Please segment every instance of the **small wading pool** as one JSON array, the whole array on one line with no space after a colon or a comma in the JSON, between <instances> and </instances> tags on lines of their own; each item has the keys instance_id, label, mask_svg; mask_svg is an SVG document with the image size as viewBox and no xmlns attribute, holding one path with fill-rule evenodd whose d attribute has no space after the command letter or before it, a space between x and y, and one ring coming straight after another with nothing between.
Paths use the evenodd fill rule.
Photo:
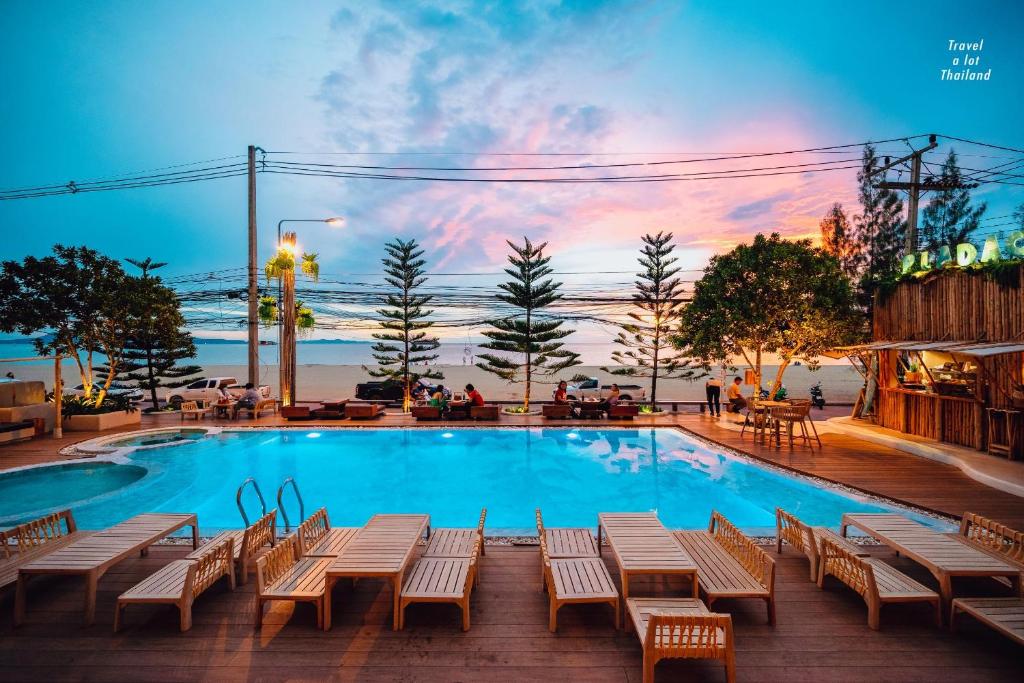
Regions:
<instances>
[{"instance_id":1,"label":"small wading pool","mask_svg":"<svg viewBox=\"0 0 1024 683\"><path fill-rule=\"evenodd\" d=\"M137 434L129 437L104 442L103 447L108 448L139 447L148 447L161 446L202 439L206 434L208 430L198 429L178 429L172 430Z\"/></svg>"},{"instance_id":2,"label":"small wading pool","mask_svg":"<svg viewBox=\"0 0 1024 683\"><path fill-rule=\"evenodd\" d=\"M196 512L203 534L243 525L235 501L238 484L251 475L259 483L269 507L274 507L277 489L286 477L296 478L309 515L319 507L326 507L335 526L359 526L377 512L429 512L434 527L475 525L481 507L488 507L487 530L490 534L535 534L534 509L540 507L549 526L595 526L598 511L655 511L669 528L705 529L713 508L751 534L774 535L775 506L783 507L813 525L838 526L843 512L900 511L939 528L945 522L765 466L674 429L569 429L565 428L385 429L366 428L326 430L237 430L196 437L173 447L117 451L122 465L65 465L0 475L0 526L16 522L45 507L55 509L72 504L80 528L100 529L142 512ZM259 505L251 487L242 498L251 520L259 516ZM300 513L291 490L282 499L294 526ZM138 435L117 440L123 444L148 436Z\"/></svg>"}]
</instances>

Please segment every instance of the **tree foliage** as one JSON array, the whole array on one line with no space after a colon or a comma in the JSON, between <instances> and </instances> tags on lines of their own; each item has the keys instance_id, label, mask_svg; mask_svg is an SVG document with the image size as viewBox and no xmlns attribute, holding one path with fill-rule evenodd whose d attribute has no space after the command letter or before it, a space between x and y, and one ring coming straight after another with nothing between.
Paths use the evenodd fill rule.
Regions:
<instances>
[{"instance_id":1,"label":"tree foliage","mask_svg":"<svg viewBox=\"0 0 1024 683\"><path fill-rule=\"evenodd\" d=\"M788 241L773 233L770 237L758 234L751 245L740 245L728 253L714 256L695 286L692 300L684 309L676 344L688 355L700 359L706 364L729 362L735 357L742 357L754 371L757 385L761 386L763 354L772 353L779 355L780 364L772 387L778 387L790 362L798 358L815 368L819 354L829 349L852 341L863 316L856 308L849 280L843 273L838 260L821 249L812 247L809 240Z\"/></svg>"},{"instance_id":2,"label":"tree foliage","mask_svg":"<svg viewBox=\"0 0 1024 683\"><path fill-rule=\"evenodd\" d=\"M548 278L552 271L549 265L550 258L542 255L547 243L535 245L525 237L522 246L506 241L513 252L507 257L511 267L503 269L512 279L498 285L501 291L496 298L520 310L518 315L491 319L486 323L493 328L482 333L491 341L481 344L482 347L503 354L483 353L477 367L496 375L510 383L524 382L523 410L528 410L534 376L548 376L580 364L579 355L564 348L561 340L573 331L561 329L563 321L544 312L545 308L562 297L558 292L561 284Z\"/></svg>"},{"instance_id":3,"label":"tree foliage","mask_svg":"<svg viewBox=\"0 0 1024 683\"><path fill-rule=\"evenodd\" d=\"M858 244L861 256L859 277L853 280L857 287L858 300L870 323L874 292L878 287L898 273L901 255L905 247L906 222L903 216L903 203L896 190L874 188L881 179L877 172L882 166L873 146L869 144L863 149L862 166L858 173L860 212L853 220L855 239Z\"/></svg>"},{"instance_id":4,"label":"tree foliage","mask_svg":"<svg viewBox=\"0 0 1024 683\"><path fill-rule=\"evenodd\" d=\"M951 149L943 165L939 179L941 183L959 186L952 189L937 190L933 195L923 211L920 238L924 248L935 250L942 246L948 246L952 249L958 244L966 241L979 226L980 220L987 208L987 203L983 202L976 206L972 206L970 189L961 172L955 152Z\"/></svg>"},{"instance_id":5,"label":"tree foliage","mask_svg":"<svg viewBox=\"0 0 1024 683\"><path fill-rule=\"evenodd\" d=\"M671 255L674 249L672 233L660 232L656 235L644 235L639 262L643 269L637 276L632 304L639 310L628 313L631 321L622 325L614 343L625 349L612 351L612 359L622 367L601 369L614 375L651 378L650 402L656 406L658 377L694 379L704 375L672 344L672 335L682 314L683 302L683 285L678 275L677 259Z\"/></svg>"},{"instance_id":6,"label":"tree foliage","mask_svg":"<svg viewBox=\"0 0 1024 683\"><path fill-rule=\"evenodd\" d=\"M426 262L422 257L424 252L414 239L406 241L396 238L385 245L386 255L381 261L384 267L385 281L396 290L386 296L386 307L376 311L383 318L379 325L386 331L372 334L379 341L371 347L379 369L366 369L371 376L389 378L401 383L403 387L403 410L408 411L411 404L412 387L422 378L443 379L443 374L425 365L437 359L439 354L429 353L439 347L439 340L426 332L434 324L426 319L434 312L423 308L433 299L432 295L416 293L427 280L424 268Z\"/></svg>"},{"instance_id":7,"label":"tree foliage","mask_svg":"<svg viewBox=\"0 0 1024 683\"><path fill-rule=\"evenodd\" d=\"M819 226L823 250L837 259L844 274L853 282L857 282L860 277L864 261L863 246L858 240L854 228L841 203L835 203L821 220Z\"/></svg>"}]
</instances>

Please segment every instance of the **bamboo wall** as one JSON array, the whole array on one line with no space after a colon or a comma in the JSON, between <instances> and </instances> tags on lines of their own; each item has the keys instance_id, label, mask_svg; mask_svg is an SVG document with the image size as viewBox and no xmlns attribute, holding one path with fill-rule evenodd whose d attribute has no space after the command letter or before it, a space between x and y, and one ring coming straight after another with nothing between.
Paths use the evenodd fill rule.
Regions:
<instances>
[{"instance_id":1,"label":"bamboo wall","mask_svg":"<svg viewBox=\"0 0 1024 683\"><path fill-rule=\"evenodd\" d=\"M873 324L874 340L975 342L1024 341L1024 267L1017 267L1018 288L1004 286L981 275L969 275L954 269L927 281L901 283L885 302L876 302ZM981 402L913 393L898 388L895 372L895 352L883 353L879 354L881 389L878 406L878 421L882 426L942 441L981 449L987 446L987 407L1011 408L1011 395L1024 381L1024 353L980 359L986 386Z\"/></svg>"}]
</instances>

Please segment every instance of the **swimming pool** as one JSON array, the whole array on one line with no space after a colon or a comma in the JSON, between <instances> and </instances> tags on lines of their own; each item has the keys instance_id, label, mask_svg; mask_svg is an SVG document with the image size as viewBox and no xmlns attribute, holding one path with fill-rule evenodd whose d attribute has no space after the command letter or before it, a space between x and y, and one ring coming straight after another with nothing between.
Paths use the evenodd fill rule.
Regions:
<instances>
[{"instance_id":1,"label":"swimming pool","mask_svg":"<svg viewBox=\"0 0 1024 683\"><path fill-rule=\"evenodd\" d=\"M101 528L146 511L197 512L203 533L242 526L235 499L238 485L250 475L260 484L269 508L276 506L276 491L286 477L296 478L308 513L325 505L335 526L358 526L376 512L429 512L434 526L473 526L482 507L488 507L488 534L534 533L534 508L540 507L549 526L595 526L598 511L655 511L670 528L705 528L712 508L721 512L740 527L752 533L774 533L774 508L779 505L815 525L838 526L842 512L888 511L894 508L884 502L823 486L818 482L766 467L674 429L570 429L566 428L368 429L325 430L228 430L168 447L116 452L116 462L89 475L116 480L101 497L83 496L78 482L40 468L29 485L16 483L18 473L0 476L0 525L9 524L38 509L39 496L56 508L71 505L81 529ZM252 520L260 514L258 502L250 487L242 499ZM283 501L293 521L299 516L296 501L289 490ZM140 467L147 475L124 483ZM921 521L933 525L942 523L922 515Z\"/></svg>"}]
</instances>

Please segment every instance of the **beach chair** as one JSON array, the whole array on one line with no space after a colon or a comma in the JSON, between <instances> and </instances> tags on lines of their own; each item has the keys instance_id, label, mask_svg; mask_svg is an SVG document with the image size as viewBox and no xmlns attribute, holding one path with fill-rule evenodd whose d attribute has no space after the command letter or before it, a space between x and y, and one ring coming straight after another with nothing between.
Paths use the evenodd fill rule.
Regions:
<instances>
[{"instance_id":1,"label":"beach chair","mask_svg":"<svg viewBox=\"0 0 1024 683\"><path fill-rule=\"evenodd\" d=\"M277 510L275 509L245 529L222 532L217 535L206 544L187 556L186 559L198 559L205 550L206 546L219 543L228 538L233 539L233 549L234 561L238 574L238 582L241 586L247 583L249 574L255 567L256 557L264 546L273 546L276 539L276 520Z\"/></svg>"},{"instance_id":2,"label":"beach chair","mask_svg":"<svg viewBox=\"0 0 1024 683\"><path fill-rule=\"evenodd\" d=\"M179 410L182 423L186 416L193 417L198 421L204 418L205 415L212 414L214 409L211 407L200 407L197 401L186 401L181 403Z\"/></svg>"},{"instance_id":3,"label":"beach chair","mask_svg":"<svg viewBox=\"0 0 1024 683\"><path fill-rule=\"evenodd\" d=\"M540 545L546 587L549 599L549 630L553 633L557 631L557 612L563 605L571 604L608 603L613 609L615 630L619 629L619 594L604 562L599 557L590 557L555 559L550 557L545 536L541 535Z\"/></svg>"},{"instance_id":4,"label":"beach chair","mask_svg":"<svg viewBox=\"0 0 1024 683\"><path fill-rule=\"evenodd\" d=\"M541 511L538 507L535 511L536 524L539 538L546 542L549 556L554 559L600 557L599 549L596 541L590 530L586 528L572 528L568 527L548 528L544 525ZM545 569L542 555L541 560L541 577L542 588L546 589Z\"/></svg>"},{"instance_id":5,"label":"beach chair","mask_svg":"<svg viewBox=\"0 0 1024 683\"><path fill-rule=\"evenodd\" d=\"M421 557L450 558L468 558L473 556L478 542L479 542L479 555L485 555L484 534L484 528L487 512L487 508L482 508L477 528L437 528L432 531L428 544ZM475 572L477 585L479 585L481 572L477 566Z\"/></svg>"},{"instance_id":6,"label":"beach chair","mask_svg":"<svg viewBox=\"0 0 1024 683\"><path fill-rule=\"evenodd\" d=\"M298 555L296 534L293 534L280 542L271 550L258 559L256 565L258 594L256 616L256 628L262 627L265 603L274 601L311 602L316 606L317 628L323 628L324 605L326 590L326 571L335 558L325 557L307 557L299 559Z\"/></svg>"},{"instance_id":7,"label":"beach chair","mask_svg":"<svg viewBox=\"0 0 1024 683\"><path fill-rule=\"evenodd\" d=\"M121 628L124 610L130 604L171 604L178 608L180 615L180 629L183 633L192 627L192 605L197 597L222 577L227 577L231 590L235 588L233 538L225 538L216 544L210 543L204 545L195 558L174 561L119 596L116 604L113 629L116 634Z\"/></svg>"},{"instance_id":8,"label":"beach chair","mask_svg":"<svg viewBox=\"0 0 1024 683\"><path fill-rule=\"evenodd\" d=\"M774 590L775 564L773 559L718 512L713 510L708 531L694 531L674 532L674 537L698 566L700 580L699 587L709 607L719 598L755 598L765 600L769 624L775 626L775 609Z\"/></svg>"},{"instance_id":9,"label":"beach chair","mask_svg":"<svg viewBox=\"0 0 1024 683\"><path fill-rule=\"evenodd\" d=\"M345 547L355 536L359 529L354 527L331 527L326 508L322 508L301 523L297 530L297 550L300 557L337 557Z\"/></svg>"},{"instance_id":10,"label":"beach chair","mask_svg":"<svg viewBox=\"0 0 1024 683\"><path fill-rule=\"evenodd\" d=\"M470 627L470 600L475 581L482 544L482 537L476 536L469 557L456 557L422 556L412 567L406 575L401 590L398 629L404 628L406 607L413 603L450 603L458 605L462 612L462 631L468 631Z\"/></svg>"},{"instance_id":11,"label":"beach chair","mask_svg":"<svg viewBox=\"0 0 1024 683\"><path fill-rule=\"evenodd\" d=\"M843 547L853 555L863 557L870 556L863 549L825 527L811 527L780 508L776 508L777 544L777 553L781 554L784 541L807 556L810 564L810 581L817 581L819 566L819 550L821 537L827 537L834 543Z\"/></svg>"},{"instance_id":12,"label":"beach chair","mask_svg":"<svg viewBox=\"0 0 1024 683\"><path fill-rule=\"evenodd\" d=\"M91 532L78 531L70 509L53 513L10 528L0 532L0 547L3 553L0 557L0 589L17 582L19 567L33 560L43 557L80 539L89 536Z\"/></svg>"},{"instance_id":13,"label":"beach chair","mask_svg":"<svg viewBox=\"0 0 1024 683\"><path fill-rule=\"evenodd\" d=\"M725 667L727 683L735 683L735 658L733 629L730 615L711 613L701 601L693 598L627 598L626 605L629 619L636 631L643 649L643 683L654 683L655 665L662 659L709 659L722 661Z\"/></svg>"},{"instance_id":14,"label":"beach chair","mask_svg":"<svg viewBox=\"0 0 1024 683\"><path fill-rule=\"evenodd\" d=\"M968 614L987 626L1013 640L1020 645L1024 645L1024 598L1014 597L997 597L993 598L957 598L952 601L950 620L950 629L954 630L958 611Z\"/></svg>"},{"instance_id":15,"label":"beach chair","mask_svg":"<svg viewBox=\"0 0 1024 683\"><path fill-rule=\"evenodd\" d=\"M907 602L933 602L936 626L942 625L941 596L887 564L875 558L855 556L840 545L833 542L827 537L821 537L820 542L820 567L817 583L823 589L825 576L832 575L862 596L868 607L868 624L872 630L880 629L880 610L884 604Z\"/></svg>"}]
</instances>

